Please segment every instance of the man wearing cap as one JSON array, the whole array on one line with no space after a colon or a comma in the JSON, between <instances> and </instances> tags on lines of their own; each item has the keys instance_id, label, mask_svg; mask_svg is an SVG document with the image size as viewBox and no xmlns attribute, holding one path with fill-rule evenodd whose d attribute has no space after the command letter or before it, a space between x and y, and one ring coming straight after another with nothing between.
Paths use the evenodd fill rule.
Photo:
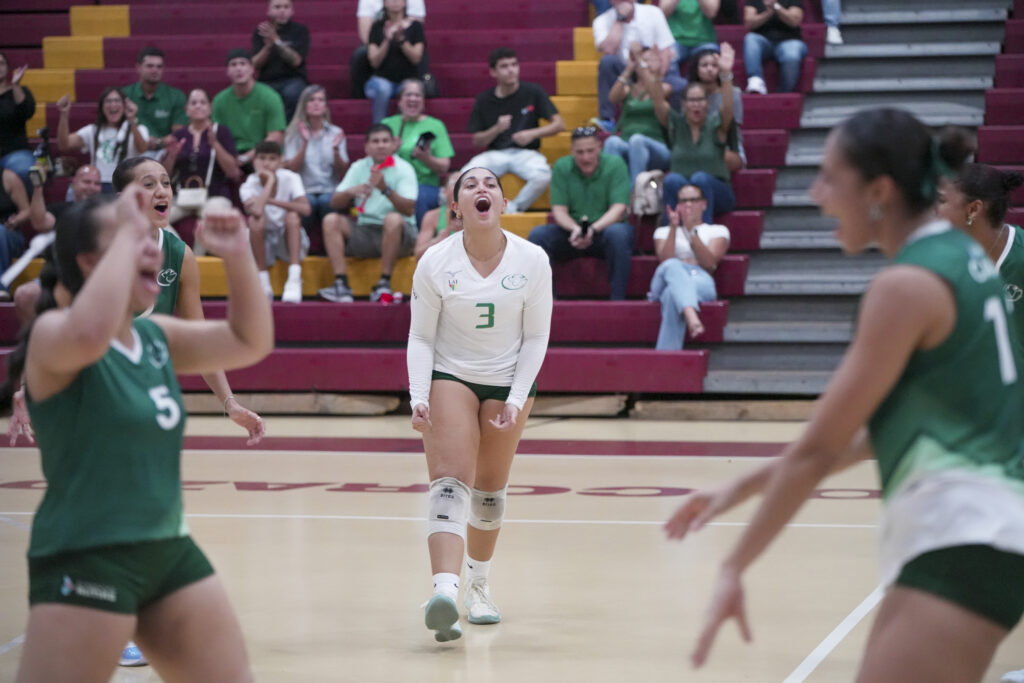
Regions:
<instances>
[{"instance_id":1,"label":"man wearing cap","mask_svg":"<svg viewBox=\"0 0 1024 683\"><path fill-rule=\"evenodd\" d=\"M235 139L239 165L247 172L251 172L252 150L258 142L266 140L283 144L284 131L286 123L282 99L272 88L254 80L254 69L249 52L244 49L233 49L227 55L227 74L232 84L213 97L212 116L216 123L227 126Z\"/></svg>"}]
</instances>

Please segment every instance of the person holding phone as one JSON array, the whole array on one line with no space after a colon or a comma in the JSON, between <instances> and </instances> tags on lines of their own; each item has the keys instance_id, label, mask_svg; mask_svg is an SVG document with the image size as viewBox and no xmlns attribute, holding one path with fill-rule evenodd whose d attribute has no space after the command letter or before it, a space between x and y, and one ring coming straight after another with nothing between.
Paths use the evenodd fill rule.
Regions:
<instances>
[{"instance_id":1,"label":"person holding phone","mask_svg":"<svg viewBox=\"0 0 1024 683\"><path fill-rule=\"evenodd\" d=\"M398 105L399 113L385 118L382 122L391 129L398 144L396 154L410 163L415 168L419 190L415 213L416 224L420 225L426 212L438 207L440 194L440 177L448 172L454 152L446 126L441 120L425 114L425 91L423 82L418 79L406 79L400 85L398 91Z\"/></svg>"}]
</instances>

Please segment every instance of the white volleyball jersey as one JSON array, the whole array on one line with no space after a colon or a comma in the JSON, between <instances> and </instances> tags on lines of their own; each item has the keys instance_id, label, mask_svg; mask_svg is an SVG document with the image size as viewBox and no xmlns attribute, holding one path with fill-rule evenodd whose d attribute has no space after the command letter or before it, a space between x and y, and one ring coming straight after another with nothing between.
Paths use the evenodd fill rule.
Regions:
<instances>
[{"instance_id":1,"label":"white volleyball jersey","mask_svg":"<svg viewBox=\"0 0 1024 683\"><path fill-rule=\"evenodd\" d=\"M412 403L428 403L431 371L435 370L447 373L467 382L495 386L512 386L509 402L521 408L535 379L546 352L552 309L551 270L547 254L539 247L506 231L507 244L499 265L486 279L472 265L464 247L462 232L457 232L426 251L417 265L413 279L412 310L408 360Z\"/></svg>"}]
</instances>

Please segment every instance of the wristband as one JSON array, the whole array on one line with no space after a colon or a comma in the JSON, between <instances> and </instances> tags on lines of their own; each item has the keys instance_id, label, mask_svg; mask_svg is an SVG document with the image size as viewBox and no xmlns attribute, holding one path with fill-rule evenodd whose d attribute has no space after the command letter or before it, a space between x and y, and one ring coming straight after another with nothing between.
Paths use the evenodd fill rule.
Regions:
<instances>
[{"instance_id":1,"label":"wristband","mask_svg":"<svg viewBox=\"0 0 1024 683\"><path fill-rule=\"evenodd\" d=\"M279 47L285 47L284 41L279 38L277 38L274 42L275 45Z\"/></svg>"},{"instance_id":2,"label":"wristband","mask_svg":"<svg viewBox=\"0 0 1024 683\"><path fill-rule=\"evenodd\" d=\"M721 72L719 75L720 80L727 82L733 81L734 75L731 71L729 72Z\"/></svg>"}]
</instances>

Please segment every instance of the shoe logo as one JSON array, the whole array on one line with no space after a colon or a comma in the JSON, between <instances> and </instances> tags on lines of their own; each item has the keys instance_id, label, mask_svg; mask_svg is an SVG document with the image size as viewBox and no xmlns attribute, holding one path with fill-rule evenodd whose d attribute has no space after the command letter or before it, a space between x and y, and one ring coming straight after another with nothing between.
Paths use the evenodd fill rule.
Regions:
<instances>
[{"instance_id":1,"label":"shoe logo","mask_svg":"<svg viewBox=\"0 0 1024 683\"><path fill-rule=\"evenodd\" d=\"M522 288L527 284L528 280L527 276L524 274L511 274L504 277L501 282L502 287L508 290L518 290Z\"/></svg>"},{"instance_id":2,"label":"shoe logo","mask_svg":"<svg viewBox=\"0 0 1024 683\"><path fill-rule=\"evenodd\" d=\"M166 287L171 285L176 281L178 274L175 270L168 268L160 271L157 279L161 287Z\"/></svg>"}]
</instances>

